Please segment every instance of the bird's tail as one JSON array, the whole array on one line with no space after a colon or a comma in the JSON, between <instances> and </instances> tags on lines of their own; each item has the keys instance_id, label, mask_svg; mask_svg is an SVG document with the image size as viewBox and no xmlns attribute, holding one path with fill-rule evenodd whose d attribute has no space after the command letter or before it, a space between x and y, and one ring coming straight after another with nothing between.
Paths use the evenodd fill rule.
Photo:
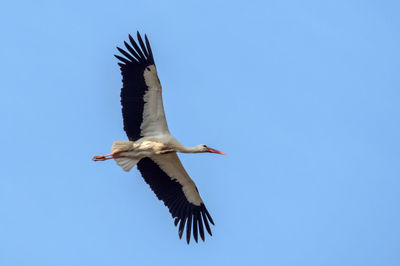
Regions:
<instances>
[{"instance_id":1,"label":"bird's tail","mask_svg":"<svg viewBox=\"0 0 400 266\"><path fill-rule=\"evenodd\" d=\"M131 158L127 158L124 157L120 158L115 158L116 163L120 166L121 166L124 171L128 172L136 165L139 160L138 160Z\"/></svg>"},{"instance_id":2,"label":"bird's tail","mask_svg":"<svg viewBox=\"0 0 400 266\"><path fill-rule=\"evenodd\" d=\"M134 158L130 157L121 157L119 158L115 158L116 163L123 168L124 171L128 172L136 165L139 160L139 159ZM133 148L133 142L131 141L119 141L115 140L113 144L111 151L113 153L123 151L128 151Z\"/></svg>"},{"instance_id":3,"label":"bird's tail","mask_svg":"<svg viewBox=\"0 0 400 266\"><path fill-rule=\"evenodd\" d=\"M132 149L133 147L133 141L123 141L115 140L113 143L111 150L112 153L122 151L127 151Z\"/></svg>"}]
</instances>

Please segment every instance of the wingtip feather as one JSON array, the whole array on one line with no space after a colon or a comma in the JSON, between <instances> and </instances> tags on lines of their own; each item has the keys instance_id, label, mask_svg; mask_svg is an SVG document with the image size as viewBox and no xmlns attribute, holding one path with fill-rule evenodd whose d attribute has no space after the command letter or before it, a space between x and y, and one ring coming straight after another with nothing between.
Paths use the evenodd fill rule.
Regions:
<instances>
[{"instance_id":1,"label":"wingtip feather","mask_svg":"<svg viewBox=\"0 0 400 266\"><path fill-rule=\"evenodd\" d=\"M186 229L186 236L187 244L191 243L190 242L191 235L192 219L192 215L189 215L187 224Z\"/></svg>"},{"instance_id":2,"label":"wingtip feather","mask_svg":"<svg viewBox=\"0 0 400 266\"><path fill-rule=\"evenodd\" d=\"M193 235L196 242L197 244L198 242L198 226L197 222L198 222L196 215L193 215Z\"/></svg>"}]
</instances>

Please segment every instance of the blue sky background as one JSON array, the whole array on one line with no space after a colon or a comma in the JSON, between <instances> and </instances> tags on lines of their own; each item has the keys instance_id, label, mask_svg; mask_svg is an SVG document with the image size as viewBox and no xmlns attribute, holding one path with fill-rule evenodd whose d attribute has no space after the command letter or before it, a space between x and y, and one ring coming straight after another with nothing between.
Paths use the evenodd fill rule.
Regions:
<instances>
[{"instance_id":1,"label":"blue sky background","mask_svg":"<svg viewBox=\"0 0 400 266\"><path fill-rule=\"evenodd\" d=\"M1 177L0 182L0 266L152 265L303 265L307 266L352 265L400 265L400 74L399 1L289 1L3 1L0 6L1 39L0 46ZM117 62L113 55L129 34L137 31L148 33L164 91L164 101L169 126L173 134L186 145L204 143L228 153L226 157L207 154L181 156L183 163L195 181L216 225L205 243L188 245L179 238L167 209L155 197L136 170L126 174L113 162L95 163L90 160L93 155L108 152L114 139L126 139L122 126L119 99L121 79Z\"/></svg>"}]
</instances>

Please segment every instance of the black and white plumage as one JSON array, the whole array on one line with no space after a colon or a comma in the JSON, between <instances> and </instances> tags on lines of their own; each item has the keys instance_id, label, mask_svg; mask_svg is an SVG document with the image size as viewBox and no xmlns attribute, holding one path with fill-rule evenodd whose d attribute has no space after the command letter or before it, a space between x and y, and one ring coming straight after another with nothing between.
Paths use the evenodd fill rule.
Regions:
<instances>
[{"instance_id":1,"label":"black and white plumage","mask_svg":"<svg viewBox=\"0 0 400 266\"><path fill-rule=\"evenodd\" d=\"M195 184L187 173L178 157L177 152L190 153L197 153L208 152L220 154L225 154L217 150L210 148L205 145L198 145L194 147L187 147L178 142L170 133L166 121L162 99L162 89L158 77L150 44L146 35L144 42L138 31L137 35L138 43L129 35L130 44L124 41L126 50L116 47L122 55L114 55L120 61L118 64L121 70L123 86L121 90L121 100L124 129L130 141L115 141L110 154L94 156L93 160L98 161L114 159L125 171L129 171L136 164L144 179L161 201L167 206L179 229L178 233L181 239L185 228L187 243L190 243L191 233L197 243L199 234L203 242L205 238L205 230L211 235L210 223L214 223L201 198Z\"/></svg>"}]
</instances>

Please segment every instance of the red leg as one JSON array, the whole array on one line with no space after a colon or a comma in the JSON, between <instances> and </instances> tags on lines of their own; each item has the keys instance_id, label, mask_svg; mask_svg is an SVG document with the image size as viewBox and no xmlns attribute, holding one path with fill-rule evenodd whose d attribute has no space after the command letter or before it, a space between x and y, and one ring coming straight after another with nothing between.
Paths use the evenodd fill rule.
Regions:
<instances>
[{"instance_id":1,"label":"red leg","mask_svg":"<svg viewBox=\"0 0 400 266\"><path fill-rule=\"evenodd\" d=\"M93 161L103 161L111 159L119 158L123 156L119 156L118 154L124 152L128 152L126 151L119 151L117 152L116 152L104 155L97 155L92 158Z\"/></svg>"}]
</instances>

